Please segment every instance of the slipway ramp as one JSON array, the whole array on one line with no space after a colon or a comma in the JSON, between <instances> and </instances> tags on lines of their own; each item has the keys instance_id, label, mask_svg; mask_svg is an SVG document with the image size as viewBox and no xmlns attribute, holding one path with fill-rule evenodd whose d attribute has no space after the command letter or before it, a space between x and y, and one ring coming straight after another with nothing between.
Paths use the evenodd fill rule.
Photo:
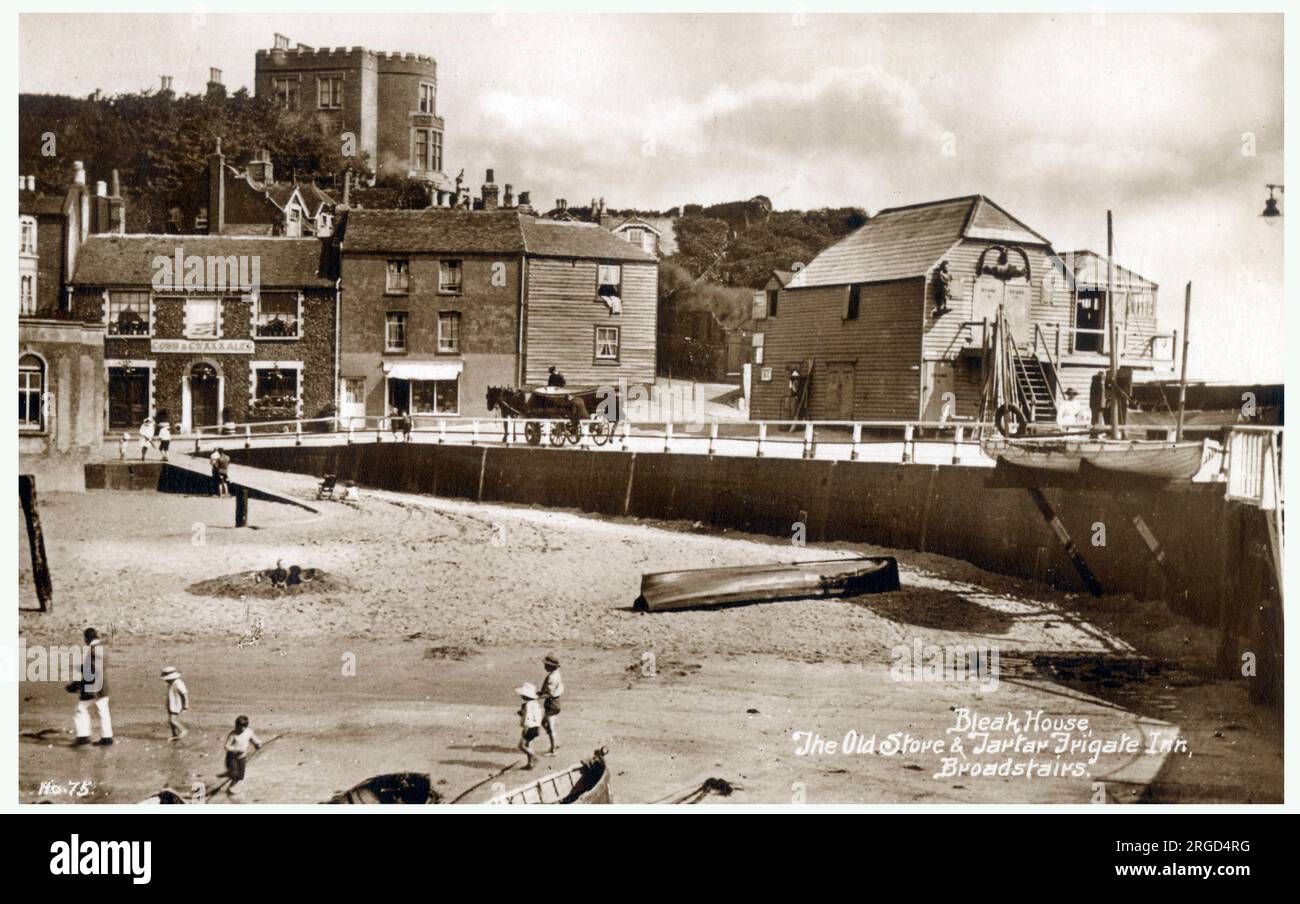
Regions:
<instances>
[{"instance_id":1,"label":"slipway ramp","mask_svg":"<svg viewBox=\"0 0 1300 904\"><path fill-rule=\"evenodd\" d=\"M177 454L163 464L163 481L178 479L184 488L197 492L211 492L212 486L211 464L206 454L194 455ZM318 509L286 494L254 483L261 476L266 476L264 471L231 463L229 470L229 481L232 493L238 487L245 489L251 499L273 502L294 506L315 514L320 514ZM170 468L174 473L170 475L166 472Z\"/></svg>"}]
</instances>

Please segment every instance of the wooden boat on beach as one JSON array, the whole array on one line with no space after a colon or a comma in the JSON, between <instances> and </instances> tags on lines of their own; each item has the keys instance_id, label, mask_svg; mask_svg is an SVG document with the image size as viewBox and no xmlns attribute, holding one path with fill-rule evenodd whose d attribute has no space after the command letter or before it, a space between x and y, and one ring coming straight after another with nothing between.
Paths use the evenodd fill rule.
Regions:
<instances>
[{"instance_id":1,"label":"wooden boat on beach","mask_svg":"<svg viewBox=\"0 0 1300 904\"><path fill-rule=\"evenodd\" d=\"M991 437L981 442L985 455L1019 467L1063 473L1077 473L1090 468L1142 478L1162 480L1191 480L1219 450L1218 444L1211 440L1182 441L1117 440L1105 438L1019 438Z\"/></svg>"},{"instance_id":2,"label":"wooden boat on beach","mask_svg":"<svg viewBox=\"0 0 1300 904\"><path fill-rule=\"evenodd\" d=\"M360 805L383 804L419 805L441 803L441 797L433 788L430 775L421 773L401 772L376 776L332 797L327 803L334 804L355 804Z\"/></svg>"},{"instance_id":3,"label":"wooden boat on beach","mask_svg":"<svg viewBox=\"0 0 1300 904\"><path fill-rule=\"evenodd\" d=\"M487 803L495 805L561 804L609 804L613 802L610 790L609 771L605 761L607 750L601 747L589 758L558 772L551 773L526 784L503 792L490 799Z\"/></svg>"},{"instance_id":4,"label":"wooden boat on beach","mask_svg":"<svg viewBox=\"0 0 1300 904\"><path fill-rule=\"evenodd\" d=\"M762 565L750 565L645 574L642 579L641 593L633 605L636 610L651 612L809 598L842 597L899 590L900 586L896 559L882 557L854 557Z\"/></svg>"}]
</instances>

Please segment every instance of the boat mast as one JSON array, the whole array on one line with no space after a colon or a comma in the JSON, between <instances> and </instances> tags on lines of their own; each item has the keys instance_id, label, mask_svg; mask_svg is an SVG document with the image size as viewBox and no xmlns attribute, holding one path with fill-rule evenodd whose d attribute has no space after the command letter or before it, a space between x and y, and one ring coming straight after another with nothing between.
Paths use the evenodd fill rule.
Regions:
<instances>
[{"instance_id":1,"label":"boat mast","mask_svg":"<svg viewBox=\"0 0 1300 904\"><path fill-rule=\"evenodd\" d=\"M1109 373L1109 385L1111 397L1109 406L1110 416L1110 436L1115 439L1120 439L1120 399L1117 385L1118 373L1118 332L1115 320L1114 300L1113 229L1112 212L1107 210L1107 328L1110 350Z\"/></svg>"},{"instance_id":2,"label":"boat mast","mask_svg":"<svg viewBox=\"0 0 1300 904\"><path fill-rule=\"evenodd\" d=\"M1184 417L1185 412L1189 335L1190 311L1192 284L1189 280L1186 286L1183 340L1176 432L1175 441L1181 441L1183 437Z\"/></svg>"}]
</instances>

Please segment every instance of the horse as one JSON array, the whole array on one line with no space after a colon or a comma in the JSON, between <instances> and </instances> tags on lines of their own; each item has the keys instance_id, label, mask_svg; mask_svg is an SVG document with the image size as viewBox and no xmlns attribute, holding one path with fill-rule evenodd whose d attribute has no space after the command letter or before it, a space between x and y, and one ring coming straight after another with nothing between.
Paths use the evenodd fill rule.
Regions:
<instances>
[{"instance_id":1,"label":"horse","mask_svg":"<svg viewBox=\"0 0 1300 904\"><path fill-rule=\"evenodd\" d=\"M507 440L510 428L510 419L525 416L528 398L528 392L510 387L489 386L486 393L486 407L490 411L498 408L504 423L503 436L503 444Z\"/></svg>"}]
</instances>

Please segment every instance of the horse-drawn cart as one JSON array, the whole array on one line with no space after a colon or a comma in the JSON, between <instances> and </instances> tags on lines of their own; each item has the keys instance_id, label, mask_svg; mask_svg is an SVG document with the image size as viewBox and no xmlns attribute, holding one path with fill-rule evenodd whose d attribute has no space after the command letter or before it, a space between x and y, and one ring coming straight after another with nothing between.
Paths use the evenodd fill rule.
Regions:
<instances>
[{"instance_id":1,"label":"horse-drawn cart","mask_svg":"<svg viewBox=\"0 0 1300 904\"><path fill-rule=\"evenodd\" d=\"M498 410L506 422L503 440L508 438L512 420L524 420L524 438L529 445L540 445L545 435L553 446L562 446L567 442L577 445L582 440L583 430L596 446L606 445L613 437L618 407L617 392L607 387L544 387L527 389L492 387L488 389L486 402L489 410Z\"/></svg>"}]
</instances>

